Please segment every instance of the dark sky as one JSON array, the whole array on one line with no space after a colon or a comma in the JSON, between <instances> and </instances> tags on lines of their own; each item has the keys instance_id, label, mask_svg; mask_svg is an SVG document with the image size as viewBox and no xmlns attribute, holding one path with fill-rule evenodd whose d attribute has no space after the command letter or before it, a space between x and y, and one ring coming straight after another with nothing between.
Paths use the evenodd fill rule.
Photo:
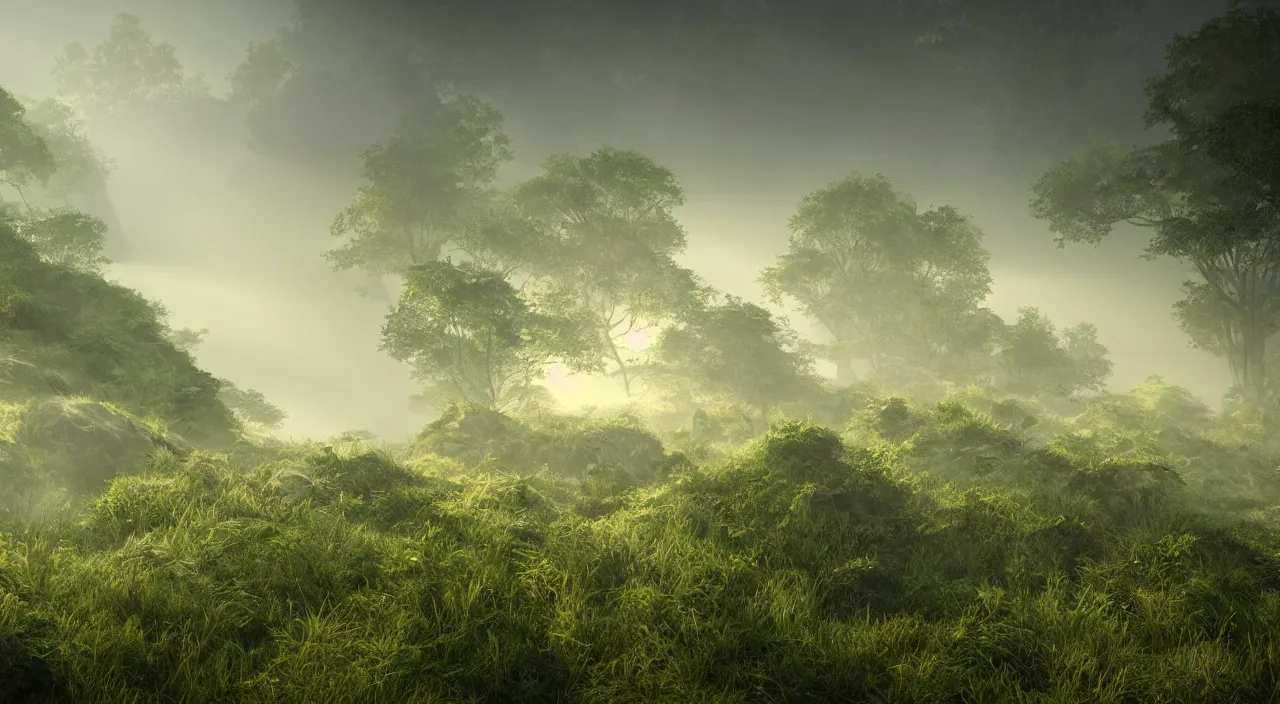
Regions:
<instances>
[{"instance_id":1,"label":"dark sky","mask_svg":"<svg viewBox=\"0 0 1280 704\"><path fill-rule=\"evenodd\" d=\"M1094 321L1117 362L1116 385L1124 388L1155 372L1166 375L1215 401L1227 380L1225 364L1189 349L1168 315L1183 273L1177 263L1140 261L1141 239L1122 233L1101 248L1056 249L1044 224L1027 216L1028 183L1043 167L1093 139L1148 140L1141 127L1142 78L1160 68L1165 42L1227 8L1226 0L1023 0L687 0L365 1L308 0L296 51L316 65L360 58L405 82L401 49L415 45L434 76L447 76L493 97L506 114L519 159L503 177L512 180L533 174L542 158L555 151L585 151L602 144L640 149L681 176L690 197L682 216L690 232L689 264L715 285L760 300L755 275L786 246L786 219L804 193L853 171L884 173L924 205L950 203L974 215L986 231L997 288L990 304L1004 315L1023 305L1038 305L1062 325ZM100 137L120 164L112 195L133 240L168 254L124 265L122 279L170 302L179 321L214 328L201 360L212 370L277 397L299 418L299 432L326 432L359 425L400 433L418 422L404 415L405 377L376 353L377 306L346 300L346 284L318 262L328 220L342 207L353 183L349 163L308 163L293 154L269 159L240 146L243 137L200 128L160 135L135 128ZM49 93L52 58L67 41L97 42L118 11L138 14L153 37L173 42L186 66L204 72L218 94L250 42L268 39L295 13L292 0L39 0L0 0L0 84L28 94ZM332 124L360 123L357 113L382 111L331 96L311 98L287 132L302 132L353 159L357 148L324 136ZM193 290L196 279L256 292L234 315ZM313 388L336 383L345 398L321 398ZM333 368L348 370L340 383L321 379ZM308 323L289 328L278 316Z\"/></svg>"}]
</instances>

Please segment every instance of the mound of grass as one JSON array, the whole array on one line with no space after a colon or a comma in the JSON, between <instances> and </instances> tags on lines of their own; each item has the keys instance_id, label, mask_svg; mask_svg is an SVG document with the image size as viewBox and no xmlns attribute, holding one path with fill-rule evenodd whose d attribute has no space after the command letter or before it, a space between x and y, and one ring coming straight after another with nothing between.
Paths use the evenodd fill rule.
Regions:
<instances>
[{"instance_id":1,"label":"mound of grass","mask_svg":"<svg viewBox=\"0 0 1280 704\"><path fill-rule=\"evenodd\" d=\"M19 530L0 539L0 672L6 700L349 702L384 701L812 701L816 702L1087 701L1113 702L1266 701L1277 689L1276 653L1280 653L1280 524L1261 513L1249 520L1210 516L1181 498L1188 488L1168 477L1185 475L1149 457L1096 460L1081 447L1050 447L1021 435L1026 424L1003 422L954 400L931 407L882 398L841 437L812 423L782 423L715 464L672 463L662 447L626 421L559 421L543 426L463 409L428 429L411 450L387 453L366 442L239 448L229 454L154 452L133 476L118 477L69 524ZM627 482L600 482L600 465L628 474Z\"/></svg>"}]
</instances>

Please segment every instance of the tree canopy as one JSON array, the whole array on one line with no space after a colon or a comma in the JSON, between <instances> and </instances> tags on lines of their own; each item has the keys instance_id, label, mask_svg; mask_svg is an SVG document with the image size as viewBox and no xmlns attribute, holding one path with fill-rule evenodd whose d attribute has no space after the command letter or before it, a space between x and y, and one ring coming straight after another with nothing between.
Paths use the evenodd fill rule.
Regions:
<instances>
[{"instance_id":1,"label":"tree canopy","mask_svg":"<svg viewBox=\"0 0 1280 704\"><path fill-rule=\"evenodd\" d=\"M1273 40L1280 30L1280 13L1263 8L1236 9L1170 44L1166 71L1147 85L1147 124L1167 128L1170 138L1152 146L1130 149L1102 145L1048 170L1035 183L1031 209L1065 242L1098 243L1122 223L1150 229L1149 255L1167 256L1191 263L1200 278L1187 284L1188 299L1174 310L1182 326L1194 328L1193 343L1227 355L1236 382L1254 401L1264 398L1266 386L1266 341L1280 330L1280 244L1277 240L1276 173L1273 157L1280 127L1275 108L1280 92L1280 45ZM1210 316L1223 316L1215 326L1205 319Z\"/></svg>"},{"instance_id":2,"label":"tree canopy","mask_svg":"<svg viewBox=\"0 0 1280 704\"><path fill-rule=\"evenodd\" d=\"M56 62L53 74L60 95L90 115L109 116L123 109L172 102L209 92L201 75L188 76L176 54L176 48L172 43L154 40L142 27L142 21L137 15L119 14L111 27L107 38L90 49L79 43L68 44Z\"/></svg>"},{"instance_id":3,"label":"tree canopy","mask_svg":"<svg viewBox=\"0 0 1280 704\"><path fill-rule=\"evenodd\" d=\"M69 104L54 98L46 98L38 101L29 101L24 119L47 145L52 161L53 171L34 195L44 206L69 206L102 193L115 163L91 142L85 130L85 124L79 113Z\"/></svg>"},{"instance_id":4,"label":"tree canopy","mask_svg":"<svg viewBox=\"0 0 1280 704\"><path fill-rule=\"evenodd\" d=\"M1056 393L1064 396L1080 391L1101 391L1110 376L1113 365L1106 357L1108 349L1098 342L1096 327L1086 322L1058 332L1050 319L1035 308L1021 308L1016 320L1003 333L996 354L997 363L1002 374L998 384L1002 389L1021 394Z\"/></svg>"},{"instance_id":5,"label":"tree canopy","mask_svg":"<svg viewBox=\"0 0 1280 704\"><path fill-rule=\"evenodd\" d=\"M533 399L551 361L572 361L580 352L576 322L539 312L527 303L501 273L486 270L472 262L455 263L446 260L422 263L409 269L401 297L384 324L382 349L395 358L409 363L416 378L428 384L427 400L436 403L459 401L501 410L517 409Z\"/></svg>"},{"instance_id":6,"label":"tree canopy","mask_svg":"<svg viewBox=\"0 0 1280 704\"><path fill-rule=\"evenodd\" d=\"M833 340L826 352L844 379L855 360L867 360L874 371L884 368L892 358L905 358L922 367L940 366L945 352L955 358L982 341L972 335L982 328L979 306L989 292L991 279L987 267L988 254L981 244L983 234L970 219L949 205L920 211L912 198L896 191L886 177L854 174L806 195L790 222L791 233L787 249L760 279L775 302L795 301L803 312L822 324Z\"/></svg>"},{"instance_id":7,"label":"tree canopy","mask_svg":"<svg viewBox=\"0 0 1280 704\"><path fill-rule=\"evenodd\" d=\"M21 198L24 190L34 184L45 184L56 170L56 162L47 142L37 129L26 120L26 109L19 100L4 88L0 86L0 184L15 190Z\"/></svg>"},{"instance_id":8,"label":"tree canopy","mask_svg":"<svg viewBox=\"0 0 1280 704\"><path fill-rule=\"evenodd\" d=\"M334 219L330 233L346 241L325 255L337 270L357 268L374 275L403 273L411 267L438 259L449 245L465 247L477 254L476 235L495 209L492 184L501 165L512 158L508 137L502 131L502 117L491 105L470 96L454 95L425 101L404 119L394 136L367 149L362 156L364 184L358 188L351 204Z\"/></svg>"},{"instance_id":9,"label":"tree canopy","mask_svg":"<svg viewBox=\"0 0 1280 704\"><path fill-rule=\"evenodd\" d=\"M759 306L728 295L723 302L687 316L679 323L661 331L654 342L650 367L661 386L685 401L742 404L753 409L766 421L772 410L783 404L804 399L819 387L819 379L813 367L813 359L806 346L787 325Z\"/></svg>"},{"instance_id":10,"label":"tree canopy","mask_svg":"<svg viewBox=\"0 0 1280 704\"><path fill-rule=\"evenodd\" d=\"M540 248L527 263L537 279L534 291L539 304L563 317L584 321L591 333L593 354L578 361L578 371L598 371L610 367L622 378L624 389L630 394L636 356L627 346L628 335L675 318L698 303L698 285L694 274L674 260L686 247L686 233L672 211L684 203L684 190L672 172L637 152L603 147L588 156L556 155L546 161L541 174L513 188L513 202L540 234Z\"/></svg>"}]
</instances>

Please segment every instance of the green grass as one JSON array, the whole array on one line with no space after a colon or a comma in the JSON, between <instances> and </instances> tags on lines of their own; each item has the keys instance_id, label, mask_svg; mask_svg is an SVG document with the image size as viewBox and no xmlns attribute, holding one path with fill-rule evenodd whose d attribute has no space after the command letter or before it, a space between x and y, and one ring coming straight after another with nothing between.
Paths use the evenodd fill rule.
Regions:
<instances>
[{"instance_id":1,"label":"green grass","mask_svg":"<svg viewBox=\"0 0 1280 704\"><path fill-rule=\"evenodd\" d=\"M330 446L242 446L229 454L158 454L138 475L119 477L59 523L15 524L0 540L0 701L244 702L1262 702L1280 699L1280 516L1269 487L1276 470L1259 443L1239 441L1227 419L1179 418L1134 400L1136 394L1108 401L1075 418L1049 418L1025 433L996 422L968 398L931 407L879 402L840 435L809 423L782 424L717 463L666 463L646 477L609 468L638 456L620 447L583 459L612 426L619 442L650 448L627 424L506 428L505 460L455 449L456 459L422 451L446 447L440 425L411 448L388 453L358 442ZM588 469L566 473L521 458L571 457ZM1139 420L1116 415L1131 405Z\"/></svg>"}]
</instances>

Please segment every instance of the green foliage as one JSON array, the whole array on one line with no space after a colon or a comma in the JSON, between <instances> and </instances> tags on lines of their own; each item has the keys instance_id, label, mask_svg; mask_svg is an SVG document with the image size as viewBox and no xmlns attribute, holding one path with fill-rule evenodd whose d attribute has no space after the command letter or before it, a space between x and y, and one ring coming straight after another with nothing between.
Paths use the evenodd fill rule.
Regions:
<instances>
[{"instance_id":1,"label":"green foliage","mask_svg":"<svg viewBox=\"0 0 1280 704\"><path fill-rule=\"evenodd\" d=\"M230 92L228 99L239 108L248 113L252 113L279 94L281 89L292 73L294 66L284 55L278 42L252 42L246 51L245 61L234 70L228 77Z\"/></svg>"},{"instance_id":2,"label":"green foliage","mask_svg":"<svg viewBox=\"0 0 1280 704\"><path fill-rule=\"evenodd\" d=\"M723 303L691 315L680 324L664 329L654 343L649 367L658 383L685 401L699 404L742 403L754 408L766 421L772 410L787 402L799 400L815 393L819 384L813 369L813 361L792 331L763 308L729 296Z\"/></svg>"},{"instance_id":3,"label":"green foliage","mask_svg":"<svg viewBox=\"0 0 1280 704\"><path fill-rule=\"evenodd\" d=\"M491 408L474 404L455 403L445 407L439 418L431 422L416 439L415 446L423 452L459 460L471 466L476 466L492 458L502 463L509 463L529 454L530 433L519 421Z\"/></svg>"},{"instance_id":4,"label":"green foliage","mask_svg":"<svg viewBox=\"0 0 1280 704\"><path fill-rule=\"evenodd\" d=\"M115 477L136 473L156 450L175 446L138 419L116 407L89 400L53 397L16 406L10 433L17 449L13 474L4 478L11 491L5 498L3 510L25 512L31 508L21 502L40 496L35 490L54 492L61 490L80 495L101 490Z\"/></svg>"},{"instance_id":5,"label":"green foliage","mask_svg":"<svg viewBox=\"0 0 1280 704\"><path fill-rule=\"evenodd\" d=\"M166 340L178 350L189 353L193 353L203 343L204 337L210 332L206 327L198 330L184 328L180 329L176 329L170 328L166 333Z\"/></svg>"},{"instance_id":6,"label":"green foliage","mask_svg":"<svg viewBox=\"0 0 1280 704\"><path fill-rule=\"evenodd\" d=\"M475 403L500 410L518 408L537 398L534 387L544 378L547 366L555 359L572 360L580 353L580 334L575 323L533 310L500 273L488 271L471 262L440 261L417 265L408 272L400 300L388 315L383 331L383 349L396 359L410 363L415 376L428 385L428 400Z\"/></svg>"},{"instance_id":7,"label":"green foliage","mask_svg":"<svg viewBox=\"0 0 1280 704\"><path fill-rule=\"evenodd\" d=\"M979 306L990 290L991 277L987 269L988 254L981 244L983 233L965 216L949 205L920 212L912 199L894 190L886 177L854 174L806 195L790 222L792 233L787 252L761 276L763 284L774 300L793 299L808 316L822 324L833 340L829 356L837 365L840 379L848 378L847 368L857 359L869 362L875 374L890 374L896 360L914 369L973 375L973 362L988 350L993 330L994 315Z\"/></svg>"},{"instance_id":8,"label":"green foliage","mask_svg":"<svg viewBox=\"0 0 1280 704\"><path fill-rule=\"evenodd\" d=\"M693 273L677 264L674 258L686 247L686 235L672 211L684 203L684 191L673 173L634 151L602 148L585 157L558 154L545 161L542 174L513 188L512 199L540 234L538 251L527 253L526 264L538 281L536 299L547 310L565 318L583 321L588 327L593 352L574 361L574 371L601 371L610 367L620 376L629 395L636 357L626 346L627 335L678 318L698 305L698 289Z\"/></svg>"},{"instance_id":9,"label":"green foliage","mask_svg":"<svg viewBox=\"0 0 1280 704\"><path fill-rule=\"evenodd\" d=\"M107 225L99 219L70 208L65 207L49 210L30 210L22 216L13 219L13 225L17 234L32 244L42 260L50 264L88 273L100 273L103 267L110 262L101 254L106 243Z\"/></svg>"},{"instance_id":10,"label":"green foliage","mask_svg":"<svg viewBox=\"0 0 1280 704\"><path fill-rule=\"evenodd\" d=\"M763 277L774 297L794 299L835 337L833 359L871 361L876 384L897 391L911 378L938 391L927 399L884 394L869 382L833 388L817 382L805 345L764 309L730 297L716 303L676 261L686 237L673 212L685 197L675 176L637 153L604 148L587 157L558 156L501 202L489 187L508 147L493 109L469 98L426 103L421 65L396 60L411 40L392 33L381 47L358 15L329 0L304 0L294 30L255 50L233 80L234 100L259 117L290 91L403 92L417 109L392 140L366 153L366 183L334 229L349 241L330 258L338 265L403 275L406 285L383 330L383 349L411 366L442 413L408 446L381 446L365 433L347 433L323 443L287 443L239 431L284 420L262 395L200 372L190 356L206 332L170 328L162 308L98 275L101 228L73 211L26 210L26 221L0 219L0 486L0 654L0 699L7 701L419 701L650 702L1265 701L1280 690L1280 441L1259 407L1217 414L1182 389L1153 378L1124 395L1101 391L1112 367L1090 324L1060 330L1033 308L1009 326L981 305L991 283L979 229L950 206L923 211L881 177L852 176L809 195L793 219L791 248ZM1255 305L1253 328L1225 313L1223 261L1257 284L1270 269L1269 214L1250 213L1274 167L1245 156L1236 134L1262 141L1273 112L1266 96L1235 96L1239 73L1210 84L1205 53L1238 40L1256 67L1269 68L1270 14L1236 12L1170 50L1170 73L1151 84L1152 115L1176 128L1171 143L1129 153L1100 150L1050 171L1037 187L1037 209L1065 239L1098 240L1125 219L1154 226L1153 251L1195 260L1204 275L1178 313L1189 334L1260 375L1255 346L1270 309ZM539 384L553 359L581 372L616 368L628 391L638 370L700 404L690 426L655 435L637 418L556 415ZM126 103L171 98L182 78L171 48L153 43L127 15L93 56L60 68L107 111ZM0 166L33 184L46 163L20 108L0 112ZM630 332L661 325L648 367L624 352ZM468 261L440 260L447 246L463 251Z\"/></svg>"},{"instance_id":11,"label":"green foliage","mask_svg":"<svg viewBox=\"0 0 1280 704\"><path fill-rule=\"evenodd\" d=\"M154 41L141 26L141 19L132 14L120 14L110 28L108 37L90 50L78 43L68 45L56 62L53 74L60 95L73 105L92 115L112 115L124 109L179 101L209 91L201 76L187 76L171 43Z\"/></svg>"},{"instance_id":12,"label":"green foliage","mask_svg":"<svg viewBox=\"0 0 1280 704\"><path fill-rule=\"evenodd\" d=\"M21 191L33 184L46 183L56 168L55 158L47 143L36 128L25 120L26 109L21 102L5 89L0 86L0 183Z\"/></svg>"},{"instance_id":13,"label":"green foliage","mask_svg":"<svg viewBox=\"0 0 1280 704\"><path fill-rule=\"evenodd\" d=\"M190 356L169 344L161 309L132 290L104 281L98 274L49 263L5 222L0 220L0 339L10 348L9 382L0 386L0 394L6 399L27 399L50 394L81 395L116 404L138 417L160 419L169 429L194 441L227 442L234 437L237 425L230 411L217 400L219 382L195 366Z\"/></svg>"},{"instance_id":14,"label":"green foliage","mask_svg":"<svg viewBox=\"0 0 1280 704\"><path fill-rule=\"evenodd\" d=\"M13 190L21 202L21 209L8 207L0 192L0 218L6 221L50 263L88 272L98 272L108 261L102 255L107 227L101 220L67 207L68 199L104 185L110 163L95 151L82 132L82 125L68 106L53 99L36 103L29 112L10 94L0 87L0 184Z\"/></svg>"},{"instance_id":15,"label":"green foliage","mask_svg":"<svg viewBox=\"0 0 1280 704\"><path fill-rule=\"evenodd\" d=\"M1107 349L1097 341L1097 329L1087 322L1065 329L1059 334L1049 319L1035 308L1022 308L1015 322L1004 332L996 358L1003 373L998 385L1009 392L1025 395L1040 393L1057 393L1065 396L1080 391L1101 391L1110 376L1113 364L1106 358Z\"/></svg>"},{"instance_id":16,"label":"green foliage","mask_svg":"<svg viewBox=\"0 0 1280 704\"><path fill-rule=\"evenodd\" d=\"M562 418L530 423L482 406L453 403L419 435L414 444L414 451L455 459L471 467L503 468L509 471L546 469L554 474L580 479L615 473L627 478L629 485L650 480L681 463L678 456L668 455L660 440L629 418L594 419Z\"/></svg>"},{"instance_id":17,"label":"green foliage","mask_svg":"<svg viewBox=\"0 0 1280 704\"><path fill-rule=\"evenodd\" d=\"M58 99L48 98L28 103L25 120L46 144L53 159L53 173L34 193L27 193L27 198L50 207L64 206L78 198L95 195L104 188L115 163L92 144L85 132L85 125L76 110Z\"/></svg>"},{"instance_id":18,"label":"green foliage","mask_svg":"<svg viewBox=\"0 0 1280 704\"><path fill-rule=\"evenodd\" d=\"M456 95L426 101L405 117L394 138L367 149L362 156L364 184L358 189L351 204L332 222L331 235L347 239L344 244L325 255L337 270L357 268L373 274L402 274L411 267L437 260L452 245L474 257L488 253L476 236L492 209L492 184L500 165L512 158L508 138L502 131L502 117L491 105L470 96Z\"/></svg>"},{"instance_id":19,"label":"green foliage","mask_svg":"<svg viewBox=\"0 0 1280 704\"><path fill-rule=\"evenodd\" d=\"M716 465L663 470L662 448L630 422L555 421L541 428L477 407L455 407L429 429L403 463L362 443L244 448L229 455L156 453L137 475L118 478L70 523L0 535L0 668L30 676L21 686L67 698L312 701L421 700L618 701L1003 701L1020 697L1111 702L1264 701L1278 684L1266 662L1280 625L1279 530L1272 518L1209 517L1189 507L1220 488L1191 484L1196 467L1180 468L1184 487L1166 466L1177 457L1113 455L1103 438L1044 446L966 406L1011 404L969 391L931 409L889 398L862 420L870 434L848 442L810 423L783 423ZM1230 420L1207 417L1178 389L1153 381L1125 397L1071 422L1147 436L1157 428L1233 432ZM580 468L570 480L539 470L548 459ZM647 474L600 470L607 465L655 468ZM1258 495L1271 506L1280 495L1274 485ZM467 470L439 454L466 458Z\"/></svg>"},{"instance_id":20,"label":"green foliage","mask_svg":"<svg viewBox=\"0 0 1280 704\"><path fill-rule=\"evenodd\" d=\"M230 381L220 380L218 399L231 410L242 424L251 424L267 429L276 429L288 418L288 414L270 402L261 392L251 389L242 389Z\"/></svg>"},{"instance_id":21,"label":"green foliage","mask_svg":"<svg viewBox=\"0 0 1280 704\"><path fill-rule=\"evenodd\" d=\"M1226 354L1237 384L1257 403L1267 394L1266 341L1280 329L1280 248L1274 235L1276 217L1271 202L1277 181L1274 163L1266 163L1280 134L1280 113L1276 109L1280 54L1271 38L1280 26L1280 13L1270 9L1238 9L1209 22L1193 34L1178 37L1169 47L1166 71L1147 84L1147 124L1167 128L1173 137L1153 146L1129 150L1103 145L1050 169L1035 182L1032 213L1048 222L1060 241L1098 243L1120 223L1150 228L1152 235L1148 249L1151 256L1169 256L1193 263L1199 278L1184 286L1188 297L1175 308L1175 316L1198 347Z\"/></svg>"}]
</instances>

